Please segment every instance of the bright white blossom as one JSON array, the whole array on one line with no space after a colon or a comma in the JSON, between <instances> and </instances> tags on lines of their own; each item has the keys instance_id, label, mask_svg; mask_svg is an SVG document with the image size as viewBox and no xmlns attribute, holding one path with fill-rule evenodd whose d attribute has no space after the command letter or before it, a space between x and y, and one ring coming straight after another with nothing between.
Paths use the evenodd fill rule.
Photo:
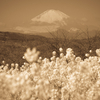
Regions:
<instances>
[{"instance_id":1,"label":"bright white blossom","mask_svg":"<svg viewBox=\"0 0 100 100\"><path fill-rule=\"evenodd\" d=\"M59 51L62 52L63 52L63 48L59 48Z\"/></svg>"},{"instance_id":2,"label":"bright white blossom","mask_svg":"<svg viewBox=\"0 0 100 100\"><path fill-rule=\"evenodd\" d=\"M24 55L25 59L30 63L35 62L38 60L38 57L40 53L38 50L37 52L35 47L34 49L33 47L32 52L29 47L26 51L26 53Z\"/></svg>"},{"instance_id":3,"label":"bright white blossom","mask_svg":"<svg viewBox=\"0 0 100 100\"><path fill-rule=\"evenodd\" d=\"M97 56L100 56L100 49L96 49L96 52Z\"/></svg>"},{"instance_id":4,"label":"bright white blossom","mask_svg":"<svg viewBox=\"0 0 100 100\"><path fill-rule=\"evenodd\" d=\"M64 56L63 49L61 48L59 48L60 53L59 57L56 57L56 53L54 50L52 53L53 56L49 59L50 58L46 58L42 59L42 57L39 57L39 52L34 47L32 50L29 48L28 48L25 53L24 56L27 61L27 64L26 62L21 66L20 67L18 63L14 64L13 62L11 65L7 64L4 63L6 62L2 62L2 64L0 67L0 100L16 100L14 99L23 100L69 100L99 100L100 94L100 49L97 49L96 52L97 56L90 56L87 54L86 53L87 58L83 60L82 59L81 57L76 57L74 54L73 50L70 48L69 47L66 51L66 53ZM89 52L91 53L92 51L90 50Z\"/></svg>"},{"instance_id":5,"label":"bright white blossom","mask_svg":"<svg viewBox=\"0 0 100 100\"><path fill-rule=\"evenodd\" d=\"M84 55L87 57L89 57L89 54L87 53Z\"/></svg>"}]
</instances>

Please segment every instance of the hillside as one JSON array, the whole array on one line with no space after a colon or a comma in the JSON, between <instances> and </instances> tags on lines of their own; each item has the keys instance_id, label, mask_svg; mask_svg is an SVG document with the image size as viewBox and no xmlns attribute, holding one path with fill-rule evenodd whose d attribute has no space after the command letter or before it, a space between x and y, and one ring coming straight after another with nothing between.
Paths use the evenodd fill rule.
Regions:
<instances>
[{"instance_id":1,"label":"hillside","mask_svg":"<svg viewBox=\"0 0 100 100\"><path fill-rule=\"evenodd\" d=\"M61 38L56 36L52 38L47 38L42 36L34 35L29 35L17 33L11 32L0 32L0 64L3 60L10 64L13 63L19 63L21 65L26 61L22 59L22 58L27 48L30 47L32 49L34 47L35 47L41 52L40 55L41 56L44 58L44 57L48 57L47 58L52 56L51 52L55 50L56 52L57 50L57 55L59 55L59 48L62 47L64 48L64 53L67 47L68 48L70 47L75 51L76 55L77 56L81 56L83 59L85 54L86 53L91 49L93 50L93 54L95 54L95 49L100 48L100 44L99 46L100 41L100 37L98 35L94 37L86 39L71 39L67 37L65 38Z\"/></svg>"},{"instance_id":2,"label":"hillside","mask_svg":"<svg viewBox=\"0 0 100 100\"><path fill-rule=\"evenodd\" d=\"M0 32L0 63L3 59L4 60L7 62L13 63L11 62L17 63L21 63L22 65L23 61L22 58L24 54L24 53L28 47L33 48L33 47L37 47L37 46L41 47L41 45L43 45L46 39L45 37L33 35L27 35L18 33L6 32Z\"/></svg>"}]
</instances>

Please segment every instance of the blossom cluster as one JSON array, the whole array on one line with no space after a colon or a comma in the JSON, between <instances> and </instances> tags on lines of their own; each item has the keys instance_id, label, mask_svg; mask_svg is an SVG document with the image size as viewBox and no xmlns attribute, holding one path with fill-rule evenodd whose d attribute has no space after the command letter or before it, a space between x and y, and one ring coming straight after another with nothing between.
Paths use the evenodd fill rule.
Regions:
<instances>
[{"instance_id":1,"label":"blossom cluster","mask_svg":"<svg viewBox=\"0 0 100 100\"><path fill-rule=\"evenodd\" d=\"M54 51L52 52L52 56L50 59L46 58L39 57L39 52L34 47L32 50L29 48L28 48L25 53L23 57L27 62L24 63L21 67L17 64L12 63L11 65L7 64L3 61L1 66L0 67L0 100L99 100L100 96L100 49L97 49L96 52L97 56L91 56L89 55L86 59L82 60L80 57L76 57L74 54L74 51L70 48L66 49L66 54L63 53L63 48L59 48L59 50L60 54L58 58L56 55L56 51ZM93 51L91 50L90 49L91 52L90 53Z\"/></svg>"}]
</instances>

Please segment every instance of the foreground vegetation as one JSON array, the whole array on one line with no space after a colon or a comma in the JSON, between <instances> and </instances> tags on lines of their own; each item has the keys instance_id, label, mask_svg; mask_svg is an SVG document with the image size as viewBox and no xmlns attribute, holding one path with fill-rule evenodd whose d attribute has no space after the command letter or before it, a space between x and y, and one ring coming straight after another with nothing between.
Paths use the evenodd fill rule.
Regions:
<instances>
[{"instance_id":1,"label":"foreground vegetation","mask_svg":"<svg viewBox=\"0 0 100 100\"><path fill-rule=\"evenodd\" d=\"M1 63L0 68L0 100L99 100L100 96L100 51L100 47L99 42L100 44L100 38L98 33L94 37L90 37L88 33L87 35L85 32L86 38L82 39L75 39L77 38L72 39L68 38L63 34L64 38L59 38L57 34L56 37L53 33L53 38L48 38L40 36L34 35L30 36L30 35L21 34L17 33L1 32L0 35L0 59Z\"/></svg>"},{"instance_id":2,"label":"foreground vegetation","mask_svg":"<svg viewBox=\"0 0 100 100\"><path fill-rule=\"evenodd\" d=\"M91 34L88 34L88 30L87 32L83 32L80 37L84 36L82 37L86 36L85 37L84 39L77 39L80 35L81 34L76 33L76 34L73 38L73 39L67 36L69 34L64 32L59 33L61 34L63 38L57 33L55 34L51 33L49 34L53 37L51 38L47 38L42 36L34 35L30 35L17 33L9 32L0 32L0 65L2 61L4 61L9 64L14 63L18 63L20 66L26 61L22 59L22 57L27 48L31 48L36 47L40 52L40 56L42 56L44 58L50 58L52 56L51 53L52 51L56 51L58 57L59 55L59 48L62 47L65 54L66 50L66 48L71 48L75 51L75 55L78 56L79 56L83 59L85 58L84 56L90 49L92 50L92 54L95 55L95 50L100 47L99 42L100 44L100 34L99 30L97 33L99 33L93 36L95 37L90 37Z\"/></svg>"},{"instance_id":3,"label":"foreground vegetation","mask_svg":"<svg viewBox=\"0 0 100 100\"><path fill-rule=\"evenodd\" d=\"M3 61L1 66L0 67L0 100L99 100L100 98L100 49L96 49L96 56L91 56L92 52L92 50L89 51L90 54L85 54L86 58L83 60L82 61L81 57L77 57L74 55L74 51L70 48L68 48L67 47L66 52L64 55L63 48L59 48L59 57L56 57L56 51L54 51L52 52L52 56L50 59L46 58L43 59L43 58L39 56L40 52L35 49L37 48L33 48L32 51L29 47L24 54L23 59L24 59L28 62L20 66L17 64L12 63L10 67Z\"/></svg>"}]
</instances>

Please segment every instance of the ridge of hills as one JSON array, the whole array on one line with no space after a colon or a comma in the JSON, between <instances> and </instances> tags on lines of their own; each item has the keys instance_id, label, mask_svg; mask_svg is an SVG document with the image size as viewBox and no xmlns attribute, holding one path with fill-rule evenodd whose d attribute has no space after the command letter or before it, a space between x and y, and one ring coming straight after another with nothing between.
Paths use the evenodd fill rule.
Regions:
<instances>
[{"instance_id":1,"label":"ridge of hills","mask_svg":"<svg viewBox=\"0 0 100 100\"><path fill-rule=\"evenodd\" d=\"M60 38L57 36L56 36L52 38L47 38L42 36L34 35L23 34L11 32L0 32L0 63L4 60L5 62L9 64L14 63L19 63L17 64L21 65L25 62L27 62L23 59L22 58L23 56L26 51L27 48L31 48L36 47L39 52L40 50L40 56L44 57L43 58L47 57L45 58L50 58L52 55L52 51L56 51L57 52L57 56L59 56L59 49L60 47L64 48L64 54L67 48L72 48L75 52L76 56L80 56L80 57L84 58L85 53L86 53L91 49L93 50L93 54L95 54L95 50L99 48L100 48L100 44L99 46L100 40L100 32L99 34L94 36L95 37L90 37L86 39L74 39L76 38L71 39L67 37L65 38Z\"/></svg>"},{"instance_id":2,"label":"ridge of hills","mask_svg":"<svg viewBox=\"0 0 100 100\"><path fill-rule=\"evenodd\" d=\"M45 38L45 37L37 35L26 34L14 32L6 32L0 31L0 41L2 39L3 40L7 39L12 40L32 40L40 38Z\"/></svg>"}]
</instances>

